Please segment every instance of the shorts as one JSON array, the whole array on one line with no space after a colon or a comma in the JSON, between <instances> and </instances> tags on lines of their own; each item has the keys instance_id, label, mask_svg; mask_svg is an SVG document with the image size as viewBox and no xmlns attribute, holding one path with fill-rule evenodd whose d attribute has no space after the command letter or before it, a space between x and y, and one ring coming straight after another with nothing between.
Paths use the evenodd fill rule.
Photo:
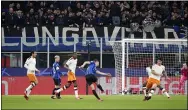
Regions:
<instances>
[{"instance_id":1,"label":"shorts","mask_svg":"<svg viewBox=\"0 0 188 110\"><path fill-rule=\"evenodd\" d=\"M36 74L27 74L28 77L30 82L34 82L38 81L35 75Z\"/></svg>"},{"instance_id":2,"label":"shorts","mask_svg":"<svg viewBox=\"0 0 188 110\"><path fill-rule=\"evenodd\" d=\"M55 85L60 86L61 84L61 79L54 79L53 77L54 83Z\"/></svg>"},{"instance_id":3,"label":"shorts","mask_svg":"<svg viewBox=\"0 0 188 110\"><path fill-rule=\"evenodd\" d=\"M68 75L68 82L72 81L70 82L75 81L76 81L76 77L74 73L69 71L67 75Z\"/></svg>"},{"instance_id":4,"label":"shorts","mask_svg":"<svg viewBox=\"0 0 188 110\"><path fill-rule=\"evenodd\" d=\"M147 82L147 86L146 84L147 89L150 89L153 85L154 84L160 85L160 81L156 79L152 78L149 78Z\"/></svg>"},{"instance_id":5,"label":"shorts","mask_svg":"<svg viewBox=\"0 0 188 110\"><path fill-rule=\"evenodd\" d=\"M85 76L87 84L90 86L91 84L97 82L97 80L98 80L96 76L92 74L89 74Z\"/></svg>"}]
</instances>

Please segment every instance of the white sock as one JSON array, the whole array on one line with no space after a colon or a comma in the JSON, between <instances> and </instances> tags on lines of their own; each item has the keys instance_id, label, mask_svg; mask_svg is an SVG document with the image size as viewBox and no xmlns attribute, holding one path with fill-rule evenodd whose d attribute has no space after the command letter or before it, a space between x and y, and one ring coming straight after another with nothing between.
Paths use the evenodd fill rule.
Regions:
<instances>
[{"instance_id":1,"label":"white sock","mask_svg":"<svg viewBox=\"0 0 188 110\"><path fill-rule=\"evenodd\" d=\"M146 93L146 89L143 90L144 96L148 95Z\"/></svg>"},{"instance_id":2,"label":"white sock","mask_svg":"<svg viewBox=\"0 0 188 110\"><path fill-rule=\"evenodd\" d=\"M168 93L167 94L167 90L166 92L164 88L162 91L167 97L170 97Z\"/></svg>"},{"instance_id":3,"label":"white sock","mask_svg":"<svg viewBox=\"0 0 188 110\"><path fill-rule=\"evenodd\" d=\"M64 90L61 88L57 90L58 93Z\"/></svg>"},{"instance_id":4,"label":"white sock","mask_svg":"<svg viewBox=\"0 0 188 110\"><path fill-rule=\"evenodd\" d=\"M78 94L78 90L76 88L75 93L75 97L79 97Z\"/></svg>"},{"instance_id":5,"label":"white sock","mask_svg":"<svg viewBox=\"0 0 188 110\"><path fill-rule=\"evenodd\" d=\"M26 91L28 91L32 89L33 88L32 84L30 85L26 88Z\"/></svg>"},{"instance_id":6,"label":"white sock","mask_svg":"<svg viewBox=\"0 0 188 110\"><path fill-rule=\"evenodd\" d=\"M26 95L29 96L31 92L31 90L28 90Z\"/></svg>"},{"instance_id":7,"label":"white sock","mask_svg":"<svg viewBox=\"0 0 188 110\"><path fill-rule=\"evenodd\" d=\"M170 97L168 93L165 91L164 94L168 97Z\"/></svg>"}]
</instances>

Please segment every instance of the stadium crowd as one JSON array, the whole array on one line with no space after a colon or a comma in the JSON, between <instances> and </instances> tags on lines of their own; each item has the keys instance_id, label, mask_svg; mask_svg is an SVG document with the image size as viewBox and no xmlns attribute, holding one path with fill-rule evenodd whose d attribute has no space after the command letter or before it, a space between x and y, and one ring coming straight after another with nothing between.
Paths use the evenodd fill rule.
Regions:
<instances>
[{"instance_id":1,"label":"stadium crowd","mask_svg":"<svg viewBox=\"0 0 188 110\"><path fill-rule=\"evenodd\" d=\"M163 1L158 2L152 1L125 1L121 2L117 1L118 2L110 1L84 1L80 2L76 1L42 1L44 2L38 1L27 1L11 2L3 1L2 4L2 26L10 27L19 28L30 25L30 26L49 25L57 25L83 27L104 26L109 25L126 26L130 26L130 23L138 23L141 25L143 20L147 17L151 18L155 21L156 20L160 20L163 26L188 26L188 11L187 7L188 5L186 1L179 1L181 2L173 1L175 2Z\"/></svg>"}]
</instances>

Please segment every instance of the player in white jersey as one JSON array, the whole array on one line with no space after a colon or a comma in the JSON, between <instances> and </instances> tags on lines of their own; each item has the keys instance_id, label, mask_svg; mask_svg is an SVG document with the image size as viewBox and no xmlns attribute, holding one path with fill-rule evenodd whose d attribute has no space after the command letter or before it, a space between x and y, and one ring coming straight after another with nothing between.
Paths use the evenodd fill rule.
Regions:
<instances>
[{"instance_id":1,"label":"player in white jersey","mask_svg":"<svg viewBox=\"0 0 188 110\"><path fill-rule=\"evenodd\" d=\"M27 101L29 98L29 96L33 87L35 87L38 83L38 81L35 75L35 72L41 73L40 72L36 67L36 59L37 53L34 51L31 52L31 57L27 58L26 62L25 62L24 66L27 70L27 75L29 79L30 83L30 84L26 89L24 93L24 97Z\"/></svg>"},{"instance_id":2,"label":"player in white jersey","mask_svg":"<svg viewBox=\"0 0 188 110\"><path fill-rule=\"evenodd\" d=\"M166 79L167 77L165 70L165 66L162 65L162 61L159 57L157 60L157 63L152 66L152 70L151 73L153 74L150 74L149 79L147 81L146 88L147 90L145 91L149 91L148 96L144 98L146 99L144 100L148 100L152 98L151 97L154 92L157 86L158 87L160 84L160 80L161 76L165 75Z\"/></svg>"},{"instance_id":3,"label":"player in white jersey","mask_svg":"<svg viewBox=\"0 0 188 110\"><path fill-rule=\"evenodd\" d=\"M149 79L152 73L152 65L148 65L150 66L146 67L146 72L148 73L148 77L149 77L146 81L146 82L143 83L143 91L144 97L145 95L144 101L146 101L147 97L146 87L148 80ZM170 97L168 93L161 85L160 83L159 85L156 86L163 92L161 93L164 93L169 99ZM164 70L163 74L164 74L166 78L168 78L166 73Z\"/></svg>"},{"instance_id":4,"label":"player in white jersey","mask_svg":"<svg viewBox=\"0 0 188 110\"><path fill-rule=\"evenodd\" d=\"M79 97L78 92L78 88L76 80L75 72L77 65L77 53L75 53L77 52L73 53L72 57L68 60L64 66L67 70L68 68L68 74L67 72L68 77L68 81L66 85L65 85L61 88L55 91L56 93L56 94L64 90L65 90L70 87L72 83L74 84L75 98L78 99L83 99Z\"/></svg>"}]
</instances>

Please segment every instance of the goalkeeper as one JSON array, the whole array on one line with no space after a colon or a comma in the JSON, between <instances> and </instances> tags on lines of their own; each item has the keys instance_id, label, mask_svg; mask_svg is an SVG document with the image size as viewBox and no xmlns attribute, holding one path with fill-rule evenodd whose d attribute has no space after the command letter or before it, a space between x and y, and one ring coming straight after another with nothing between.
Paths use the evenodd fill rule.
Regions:
<instances>
[{"instance_id":1,"label":"goalkeeper","mask_svg":"<svg viewBox=\"0 0 188 110\"><path fill-rule=\"evenodd\" d=\"M86 61L83 63L84 64L80 66L80 68L84 68L84 66L88 64L89 65L85 74L86 81L91 88L94 95L98 100L99 101L104 101L100 98L99 97L97 93L96 94L95 88L93 83L95 83L97 86L101 91L101 92L105 92L104 91L101 85L97 83L97 77L95 76L96 72L98 74L109 76L111 76L111 74L109 73L105 73L101 72L95 68L98 66L99 66L99 61L96 59L92 61Z\"/></svg>"},{"instance_id":2,"label":"goalkeeper","mask_svg":"<svg viewBox=\"0 0 188 110\"><path fill-rule=\"evenodd\" d=\"M146 86L148 81L148 80L150 77L152 73L151 74L152 70L152 65L148 65L150 66L146 67L146 72L147 72L149 77L146 81L146 82L143 83L143 92L145 97L144 102L147 98ZM170 98L169 94L167 92L161 85L161 84L157 86L168 98ZM167 76L166 71L163 72L163 73L168 80L169 78Z\"/></svg>"}]
</instances>

